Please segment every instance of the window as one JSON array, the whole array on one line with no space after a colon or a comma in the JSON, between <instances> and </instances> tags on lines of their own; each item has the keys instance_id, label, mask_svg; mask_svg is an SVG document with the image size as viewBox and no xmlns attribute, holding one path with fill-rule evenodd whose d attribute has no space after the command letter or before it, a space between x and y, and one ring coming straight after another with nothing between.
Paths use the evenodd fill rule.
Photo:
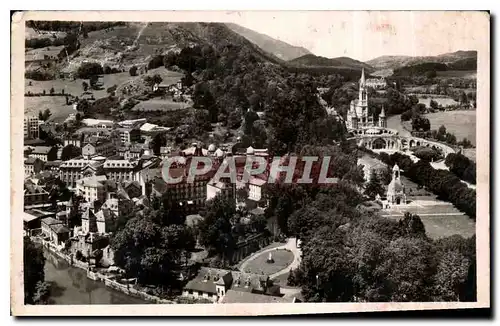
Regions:
<instances>
[{"instance_id":1,"label":"window","mask_svg":"<svg viewBox=\"0 0 500 326\"><path fill-rule=\"evenodd\" d=\"M188 292L189 294L193 294L193 290L189 290Z\"/></svg>"}]
</instances>

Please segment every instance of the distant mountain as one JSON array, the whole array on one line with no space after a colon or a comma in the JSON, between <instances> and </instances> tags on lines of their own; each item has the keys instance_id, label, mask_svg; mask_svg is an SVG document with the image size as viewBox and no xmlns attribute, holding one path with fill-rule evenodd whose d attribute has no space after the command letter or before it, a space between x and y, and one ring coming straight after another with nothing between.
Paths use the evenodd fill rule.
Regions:
<instances>
[{"instance_id":1,"label":"distant mountain","mask_svg":"<svg viewBox=\"0 0 500 326\"><path fill-rule=\"evenodd\" d=\"M369 72L374 71L373 67L368 64L362 62L348 57L329 58L318 56L312 54L308 54L289 61L289 64L301 66L318 67L332 67L343 68L360 69L365 68Z\"/></svg>"},{"instance_id":2,"label":"distant mountain","mask_svg":"<svg viewBox=\"0 0 500 326\"><path fill-rule=\"evenodd\" d=\"M307 54L311 54L311 52L303 47L295 46L291 45L287 43L259 33L252 30L233 23L227 23L226 26L233 31L244 37L256 45L263 50L275 56L280 59L287 61L300 57Z\"/></svg>"},{"instance_id":3,"label":"distant mountain","mask_svg":"<svg viewBox=\"0 0 500 326\"><path fill-rule=\"evenodd\" d=\"M470 60L469 63L472 61L477 60L477 51L455 51L457 52L447 53L435 56L382 56L365 62L376 69L395 69L407 66L431 62L436 63L452 64L457 61L466 59Z\"/></svg>"}]
</instances>

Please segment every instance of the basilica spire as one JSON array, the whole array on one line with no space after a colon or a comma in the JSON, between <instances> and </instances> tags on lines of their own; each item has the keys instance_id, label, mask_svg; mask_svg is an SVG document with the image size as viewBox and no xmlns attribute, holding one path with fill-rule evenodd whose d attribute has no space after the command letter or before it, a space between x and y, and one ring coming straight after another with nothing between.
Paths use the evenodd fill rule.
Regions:
<instances>
[{"instance_id":1,"label":"basilica spire","mask_svg":"<svg viewBox=\"0 0 500 326\"><path fill-rule=\"evenodd\" d=\"M364 68L362 68L362 74L360 80L360 86L363 85L361 86L365 86L365 75Z\"/></svg>"}]
</instances>

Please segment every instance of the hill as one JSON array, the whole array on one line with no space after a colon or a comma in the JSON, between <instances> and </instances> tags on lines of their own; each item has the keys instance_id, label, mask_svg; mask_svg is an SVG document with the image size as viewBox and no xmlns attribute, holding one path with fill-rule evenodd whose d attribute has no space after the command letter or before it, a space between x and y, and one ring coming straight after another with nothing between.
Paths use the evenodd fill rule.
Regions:
<instances>
[{"instance_id":1,"label":"hill","mask_svg":"<svg viewBox=\"0 0 500 326\"><path fill-rule=\"evenodd\" d=\"M466 59L473 60L477 60L477 51L457 51L455 52L442 54L435 56L382 56L365 62L376 69L396 69L405 66L414 65L429 62L451 64L457 61Z\"/></svg>"},{"instance_id":2,"label":"hill","mask_svg":"<svg viewBox=\"0 0 500 326\"><path fill-rule=\"evenodd\" d=\"M302 66L310 66L319 67L324 66L329 67L348 68L359 69L364 68L368 71L373 71L374 69L369 65L360 61L352 59L348 57L329 58L318 56L312 54L308 54L289 61L290 64Z\"/></svg>"},{"instance_id":3,"label":"hill","mask_svg":"<svg viewBox=\"0 0 500 326\"><path fill-rule=\"evenodd\" d=\"M302 47L296 46L291 45L285 42L275 39L264 34L259 33L252 30L233 23L227 23L226 26L233 31L244 37L257 46L268 53L272 54L278 58L286 61L294 59L311 53L310 51Z\"/></svg>"}]
</instances>

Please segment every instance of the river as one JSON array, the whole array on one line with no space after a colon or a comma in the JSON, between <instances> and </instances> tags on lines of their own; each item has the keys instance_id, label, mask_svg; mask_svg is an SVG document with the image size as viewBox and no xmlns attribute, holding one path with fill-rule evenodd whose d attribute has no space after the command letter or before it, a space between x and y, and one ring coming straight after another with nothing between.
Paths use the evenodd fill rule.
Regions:
<instances>
[{"instance_id":1,"label":"river","mask_svg":"<svg viewBox=\"0 0 500 326\"><path fill-rule=\"evenodd\" d=\"M86 271L75 267L70 266L67 262L56 256L46 249L44 249L44 255L46 259L45 268L45 280L51 284L51 294L50 303L58 305L95 304L147 304L150 302L130 296L107 287L101 282L94 281L86 277Z\"/></svg>"}]
</instances>

